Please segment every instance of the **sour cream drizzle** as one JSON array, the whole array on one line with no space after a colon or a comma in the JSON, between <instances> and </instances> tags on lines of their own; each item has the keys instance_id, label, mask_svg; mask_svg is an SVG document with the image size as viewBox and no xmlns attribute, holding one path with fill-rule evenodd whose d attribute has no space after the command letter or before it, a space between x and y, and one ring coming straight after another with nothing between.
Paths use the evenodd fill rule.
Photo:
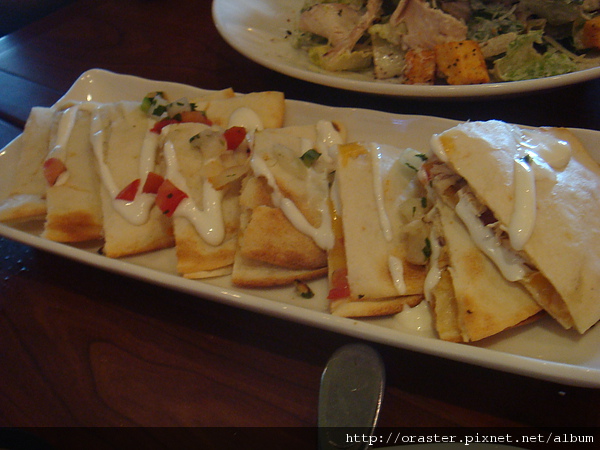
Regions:
<instances>
[{"instance_id":1,"label":"sour cream drizzle","mask_svg":"<svg viewBox=\"0 0 600 450\"><path fill-rule=\"evenodd\" d=\"M79 103L66 109L61 116L58 124L55 144L48 154L46 160L54 158L66 163L67 157L67 153L66 148L73 130L79 108ZM58 186L66 183L69 176L69 171L65 171L59 175L53 186Z\"/></svg>"},{"instance_id":2,"label":"sour cream drizzle","mask_svg":"<svg viewBox=\"0 0 600 450\"><path fill-rule=\"evenodd\" d=\"M73 130L79 108L79 105L74 105L65 110L62 114L59 121L56 137L56 143L49 153L47 159L52 158L57 158L64 162L65 162L67 154L66 153L66 147Z\"/></svg>"},{"instance_id":3,"label":"sour cream drizzle","mask_svg":"<svg viewBox=\"0 0 600 450\"><path fill-rule=\"evenodd\" d=\"M320 248L327 250L332 248L335 240L332 228L332 219L326 199L318 206L318 210L321 214L321 225L317 227L312 226L293 202L282 194L271 171L263 158L255 155L251 160L251 166L256 176L263 176L273 191L271 197L274 205L280 208L286 217L297 230L311 237Z\"/></svg>"},{"instance_id":4,"label":"sour cream drizzle","mask_svg":"<svg viewBox=\"0 0 600 450\"><path fill-rule=\"evenodd\" d=\"M222 211L222 191L216 190L208 180L204 178L203 183L203 210L199 209L194 200L189 197L185 198L178 206L175 210L173 216L185 218L190 221L203 240L211 245L219 245L224 240L225 234L225 229ZM190 191L184 178L180 171L173 143L167 140L164 145L163 150L164 155L167 166L166 173L166 178L168 179L181 190L189 195Z\"/></svg>"},{"instance_id":5,"label":"sour cream drizzle","mask_svg":"<svg viewBox=\"0 0 600 450\"><path fill-rule=\"evenodd\" d=\"M481 222L473 205L462 195L455 208L456 213L468 229L470 235L476 246L494 262L505 278L511 281L516 281L522 279L525 275L527 270L523 260L511 250L503 246L500 240L496 235L493 230L486 226Z\"/></svg>"},{"instance_id":6,"label":"sour cream drizzle","mask_svg":"<svg viewBox=\"0 0 600 450\"><path fill-rule=\"evenodd\" d=\"M262 121L256 112L250 108L246 107L240 107L233 112L230 117L228 123L228 127L237 126L241 126L245 128L249 132L253 132L257 130L262 130L264 127Z\"/></svg>"},{"instance_id":7,"label":"sour cream drizzle","mask_svg":"<svg viewBox=\"0 0 600 450\"><path fill-rule=\"evenodd\" d=\"M332 158L330 154L330 150L337 145L343 144L343 140L339 132L335 128L331 121L319 120L316 125L317 137L315 144L316 149L322 156L327 164L332 162Z\"/></svg>"},{"instance_id":8,"label":"sour cream drizzle","mask_svg":"<svg viewBox=\"0 0 600 450\"><path fill-rule=\"evenodd\" d=\"M527 162L521 159L515 159L514 164L514 182L515 192L514 207L508 228L511 246L517 251L522 250L525 245L531 236L535 225L536 211L536 194L535 177L532 169Z\"/></svg>"},{"instance_id":9,"label":"sour cream drizzle","mask_svg":"<svg viewBox=\"0 0 600 450\"><path fill-rule=\"evenodd\" d=\"M508 229L511 246L517 251L522 250L532 235L536 218L536 178L541 176L543 172L552 172L552 170L563 170L567 165L571 157L571 148L568 142L558 139L550 134L535 130L524 130L518 146L517 156L514 161L513 182L515 191L514 206ZM555 173L544 178L555 180ZM542 159L541 164L537 158Z\"/></svg>"},{"instance_id":10,"label":"sour cream drizzle","mask_svg":"<svg viewBox=\"0 0 600 450\"><path fill-rule=\"evenodd\" d=\"M417 306L411 307L405 303L401 312L395 315L395 319L403 326L411 330L421 332L429 332L433 331L433 319L429 305L425 302L420 302Z\"/></svg>"},{"instance_id":11,"label":"sour cream drizzle","mask_svg":"<svg viewBox=\"0 0 600 450\"><path fill-rule=\"evenodd\" d=\"M407 290L406 284L404 278L404 271L403 264L402 260L390 254L388 262L389 270L395 287L399 295L405 295Z\"/></svg>"},{"instance_id":12,"label":"sour cream drizzle","mask_svg":"<svg viewBox=\"0 0 600 450\"><path fill-rule=\"evenodd\" d=\"M381 172L381 156L378 145L374 144L370 144L367 148L370 154L372 164L373 180L373 184L380 225L381 229L386 241L390 242L393 237L391 224L385 208L383 189L383 184Z\"/></svg>"},{"instance_id":13,"label":"sour cream drizzle","mask_svg":"<svg viewBox=\"0 0 600 450\"><path fill-rule=\"evenodd\" d=\"M155 197L153 194L143 193L142 189L149 172L153 170L155 162L156 152L158 144L158 134L149 131L154 125L154 119L148 119L147 130L140 153L139 166L140 183L134 200L128 201L116 198L120 191L108 166L104 161L104 143L105 125L101 114L95 114L92 120L91 133L91 142L99 169L101 181L111 198L113 207L125 220L134 225L142 225L148 221Z\"/></svg>"}]
</instances>

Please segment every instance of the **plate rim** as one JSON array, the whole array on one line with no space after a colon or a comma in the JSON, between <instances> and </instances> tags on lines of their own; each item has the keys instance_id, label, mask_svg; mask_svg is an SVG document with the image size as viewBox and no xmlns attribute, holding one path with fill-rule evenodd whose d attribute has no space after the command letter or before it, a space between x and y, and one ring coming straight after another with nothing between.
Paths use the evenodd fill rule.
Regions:
<instances>
[{"instance_id":1,"label":"plate rim","mask_svg":"<svg viewBox=\"0 0 600 450\"><path fill-rule=\"evenodd\" d=\"M178 275L134 264L121 260L114 260L78 247L50 241L7 224L0 223L0 236L100 269L123 275L205 299L322 329L398 348L470 364L490 369L572 386L595 388L600 388L600 369L524 356L494 349L453 343L389 329L366 321L337 317L327 313L261 297L254 291L235 287L225 288L197 280L188 280ZM127 81L133 83L159 83L163 87L167 82L114 73L103 69L90 69L82 74L56 104L70 100L82 84L91 81L108 81L115 85L121 85ZM392 117L425 118L444 120L451 124L460 121L435 117L395 114L358 108L345 108L333 107L302 101L285 99L291 104L306 105L333 110L343 110L366 111ZM178 83L168 82L172 86L197 91L206 90ZM7 148L19 144L20 136L0 150L1 155ZM600 133L593 130L582 130L594 133Z\"/></svg>"},{"instance_id":2,"label":"plate rim","mask_svg":"<svg viewBox=\"0 0 600 450\"><path fill-rule=\"evenodd\" d=\"M445 85L411 85L391 83L382 81L355 80L332 74L308 70L297 65L287 64L250 48L249 40L235 34L236 27L227 24L226 18L223 12L234 0L213 0L212 15L215 26L222 38L235 50L249 59L267 68L291 77L321 85L350 91L397 97L417 99L435 99L440 100L497 98L542 92L585 82L600 78L600 67L590 68L566 74L547 77L537 79L507 82L500 82L472 85L449 86ZM236 8L241 12L247 3L236 2ZM256 31L260 29L247 24L246 30ZM251 0L257 3L264 3L270 0ZM268 48L268 42L264 41L262 48ZM283 1L275 3L280 5Z\"/></svg>"}]
</instances>

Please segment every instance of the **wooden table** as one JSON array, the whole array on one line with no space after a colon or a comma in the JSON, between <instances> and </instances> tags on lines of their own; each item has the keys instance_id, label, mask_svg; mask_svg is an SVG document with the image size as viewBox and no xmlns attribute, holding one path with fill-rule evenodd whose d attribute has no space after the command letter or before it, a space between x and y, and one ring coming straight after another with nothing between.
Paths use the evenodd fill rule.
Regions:
<instances>
[{"instance_id":1,"label":"wooden table","mask_svg":"<svg viewBox=\"0 0 600 450\"><path fill-rule=\"evenodd\" d=\"M286 427L269 431L274 448L315 448L319 381L325 362L337 348L356 339L215 303L104 272L6 239L0 241L0 425L15 427L181 427ZM400 113L432 115L457 119L499 119L530 125L555 125L600 129L600 80L519 98L470 101L424 101L381 97L318 86L269 71L238 54L218 35L211 18L210 1L81 0L0 40L0 147L19 134L31 106L53 104L86 69L97 68L214 89L232 87L239 92L281 90L290 98L331 105L371 108ZM515 427L600 426L600 390L571 387L500 372L373 343L382 354L389 372L380 421L382 427ZM226 428L212 436L224 448L239 435ZM147 432L143 442L161 439ZM211 438L202 434L206 447Z\"/></svg>"}]
</instances>

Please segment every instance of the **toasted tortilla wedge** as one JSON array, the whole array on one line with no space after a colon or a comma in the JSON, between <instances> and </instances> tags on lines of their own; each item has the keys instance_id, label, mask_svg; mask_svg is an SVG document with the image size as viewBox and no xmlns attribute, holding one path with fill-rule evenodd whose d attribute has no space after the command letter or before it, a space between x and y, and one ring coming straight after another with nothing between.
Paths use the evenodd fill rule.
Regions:
<instances>
[{"instance_id":1,"label":"toasted tortilla wedge","mask_svg":"<svg viewBox=\"0 0 600 450\"><path fill-rule=\"evenodd\" d=\"M499 231L510 230L513 211L523 205L515 200L518 193L515 180L516 164L526 162L535 173L535 213L531 234L520 249L513 249L512 239L503 239L502 243L524 259L530 270L520 281L542 307L567 329L573 327L582 334L600 319L600 228L600 168L572 133L565 129L545 129L529 130L497 121L464 123L433 138L432 144L437 156L466 183L476 199L493 213Z\"/></svg>"},{"instance_id":2,"label":"toasted tortilla wedge","mask_svg":"<svg viewBox=\"0 0 600 450\"><path fill-rule=\"evenodd\" d=\"M493 263L475 244L463 223L450 207L441 201L437 201L433 220L440 222L433 227L441 232L441 254L438 260L432 262L437 266L432 270L441 270L442 281L437 283L431 293L435 321L439 336L445 340L469 342L480 340L522 323L538 313L541 309L521 284L507 281Z\"/></svg>"},{"instance_id":3,"label":"toasted tortilla wedge","mask_svg":"<svg viewBox=\"0 0 600 450\"><path fill-rule=\"evenodd\" d=\"M338 248L330 252L330 280L333 284L334 272L345 266L350 297L346 299L336 299L330 303L332 311L336 315L373 316L400 312L405 304L415 306L422 298L426 267L408 261L403 229L406 224L400 211L401 205L409 198L413 198L419 191L410 180L416 175L413 169L405 177L402 173L405 169L402 150L389 146L353 143L341 146L338 151L338 160L336 172L336 183L339 202L337 208L343 234L338 239L338 243L342 243L344 257L340 259Z\"/></svg>"},{"instance_id":4,"label":"toasted tortilla wedge","mask_svg":"<svg viewBox=\"0 0 600 450\"><path fill-rule=\"evenodd\" d=\"M190 217L180 215L176 212L173 219L177 258L177 269L185 278L203 278L229 273L234 260L239 224L239 203L240 181L228 184L217 192L207 179L205 165L210 162L200 148L194 147L190 141L192 137L211 128L207 125L195 123L183 123L167 127L162 131L163 152L167 152L169 147L173 152L172 157L164 153L165 159L171 159L165 175L190 197L185 200L194 205L199 222L214 223L214 228L223 227L223 238L216 243L211 240L209 234L214 231L213 227L203 232L203 226L194 222ZM215 203L211 207L214 214L206 209L207 200L214 197Z\"/></svg>"},{"instance_id":5,"label":"toasted tortilla wedge","mask_svg":"<svg viewBox=\"0 0 600 450\"><path fill-rule=\"evenodd\" d=\"M172 246L174 242L171 221L154 204L154 197L150 194L143 194L141 191L148 172L162 173L157 166L158 134L150 132L153 123L141 110L138 102L120 102L101 105L93 112L94 120L92 131L95 136L93 143L95 155L101 181L101 194L103 214L104 241L103 252L107 257L116 258L143 253ZM122 190L136 179L141 179L134 201L115 199Z\"/></svg>"},{"instance_id":6,"label":"toasted tortilla wedge","mask_svg":"<svg viewBox=\"0 0 600 450\"><path fill-rule=\"evenodd\" d=\"M213 217L224 229L224 238L218 242L213 242L188 218L175 216L173 220L174 225L179 273L188 278L203 278L230 273L235 258L240 220L240 207L239 200L242 176L234 172L245 171L248 164L247 155L242 152L239 165L229 166L225 169L213 169L215 161L225 159L231 151L226 149L215 150L215 142L199 144L200 140L193 144L189 141L193 137L212 130L204 124L183 123L166 127L161 134L163 149L167 144L172 146L176 162L179 181L171 180L184 186L189 198L205 216L201 221L205 221L208 213L205 207L209 197L218 198L220 217ZM214 125L212 129L215 133L221 133L232 124L245 127L248 132L254 132L255 128L261 129L281 126L284 119L285 103L283 94L278 92L261 92L235 96L229 95L230 91L223 91L225 95L211 96L196 100ZM227 177L232 177L233 182L228 182Z\"/></svg>"},{"instance_id":7,"label":"toasted tortilla wedge","mask_svg":"<svg viewBox=\"0 0 600 450\"><path fill-rule=\"evenodd\" d=\"M47 212L45 226L42 236L48 239L61 242L79 242L88 240L101 239L103 235L103 227L99 179L97 174L90 136L91 114L90 110L78 104L57 112L59 119L58 127L51 139L50 150L55 149L58 144L64 153L66 172L61 175L62 181L47 188Z\"/></svg>"},{"instance_id":8,"label":"toasted tortilla wedge","mask_svg":"<svg viewBox=\"0 0 600 450\"><path fill-rule=\"evenodd\" d=\"M38 217L43 218L46 212L46 180L43 173L43 163L48 153L52 128L55 118L54 110L50 108L34 107L31 111L21 137L19 157L11 188L6 199L0 202L0 221L23 220Z\"/></svg>"},{"instance_id":9,"label":"toasted tortilla wedge","mask_svg":"<svg viewBox=\"0 0 600 450\"><path fill-rule=\"evenodd\" d=\"M321 127L327 127L323 122L315 125L259 131L254 137L252 173L244 182L240 201L242 206L241 229L238 252L232 278L234 283L241 286L262 286L291 284L295 279L306 280L322 276L327 273L327 243L318 240L326 240L330 237L330 221L328 201L329 193L328 175L331 161L322 143L332 138L324 137ZM306 151L318 148L321 156L308 168L300 159ZM335 128L336 140L345 140L345 131L339 123Z\"/></svg>"}]
</instances>

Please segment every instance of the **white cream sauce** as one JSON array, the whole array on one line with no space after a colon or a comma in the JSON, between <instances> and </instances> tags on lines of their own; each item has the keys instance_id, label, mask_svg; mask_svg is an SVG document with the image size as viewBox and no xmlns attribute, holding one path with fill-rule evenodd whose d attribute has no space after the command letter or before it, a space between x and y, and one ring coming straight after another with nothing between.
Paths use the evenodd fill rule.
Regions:
<instances>
[{"instance_id":1,"label":"white cream sauce","mask_svg":"<svg viewBox=\"0 0 600 450\"><path fill-rule=\"evenodd\" d=\"M514 205L508 228L511 246L518 251L522 250L532 235L536 218L536 179L548 179L552 181L556 181L556 175L553 171L563 170L569 163L572 152L570 144L563 140L558 139L551 134L537 130L523 130L517 151L517 155L514 161L513 179L514 191Z\"/></svg>"},{"instance_id":2,"label":"white cream sauce","mask_svg":"<svg viewBox=\"0 0 600 450\"><path fill-rule=\"evenodd\" d=\"M255 176L263 176L272 190L271 196L274 205L280 208L286 217L295 228L304 234L312 238L317 245L324 250L332 249L335 240L332 228L332 217L326 196L317 208L321 216L321 223L319 227L312 226L291 199L285 197L279 188L267 162L259 155L254 155L251 159L251 166ZM308 168L308 185L327 185L327 165L333 161L329 152L343 141L340 133L336 130L331 121L319 120L316 125L317 136L315 142L310 139L301 139L301 154L313 148L321 154L324 159L321 164L317 164L312 168ZM326 167L317 172L316 168L322 168L324 163Z\"/></svg>"},{"instance_id":3,"label":"white cream sauce","mask_svg":"<svg viewBox=\"0 0 600 450\"><path fill-rule=\"evenodd\" d=\"M405 328L415 331L422 332L433 332L433 317L429 305L426 301L419 302L419 304L412 308L408 305L404 305L403 310L399 313L395 315L395 319Z\"/></svg>"},{"instance_id":4,"label":"white cream sauce","mask_svg":"<svg viewBox=\"0 0 600 450\"><path fill-rule=\"evenodd\" d=\"M284 196L279 188L273 175L266 161L259 155L254 155L251 160L251 165L255 175L264 177L273 191L271 195L274 205L280 208L286 217L296 229L312 238L319 247L325 250L332 249L334 242L334 234L332 228L332 220L326 197L317 208L321 215L321 223L319 227L312 226L297 207L292 200Z\"/></svg>"},{"instance_id":5,"label":"white cream sauce","mask_svg":"<svg viewBox=\"0 0 600 450\"><path fill-rule=\"evenodd\" d=\"M402 260L390 254L388 261L388 265L391 276L395 287L399 295L406 295L407 287L404 278L404 269Z\"/></svg>"},{"instance_id":6,"label":"white cream sauce","mask_svg":"<svg viewBox=\"0 0 600 450\"><path fill-rule=\"evenodd\" d=\"M380 226L383 234L386 241L391 242L393 235L391 223L385 208L385 204L383 182L381 170L381 153L377 144L371 144L367 146L371 159L373 176L373 185Z\"/></svg>"},{"instance_id":7,"label":"white cream sauce","mask_svg":"<svg viewBox=\"0 0 600 450\"><path fill-rule=\"evenodd\" d=\"M242 107L235 110L231 115L228 122L228 127L239 126L244 127L248 133L252 133L258 130L259 131L264 129L264 126L262 120L256 112L250 108L246 107Z\"/></svg>"},{"instance_id":8,"label":"white cream sauce","mask_svg":"<svg viewBox=\"0 0 600 450\"><path fill-rule=\"evenodd\" d=\"M455 211L466 227L476 246L494 262L505 278L511 281L516 281L522 279L527 272L524 262L518 255L503 245L497 235L479 219L475 207L470 203L466 197L461 196L456 206Z\"/></svg>"},{"instance_id":9,"label":"white cream sauce","mask_svg":"<svg viewBox=\"0 0 600 450\"><path fill-rule=\"evenodd\" d=\"M319 120L316 125L317 136L315 144L315 149L323 156L321 156L326 164L331 164L333 160L331 153L336 146L345 143L340 133L335 128L331 121Z\"/></svg>"},{"instance_id":10,"label":"white cream sauce","mask_svg":"<svg viewBox=\"0 0 600 450\"><path fill-rule=\"evenodd\" d=\"M521 159L515 159L514 164L514 184L515 190L514 207L508 228L511 246L517 251L522 250L525 245L531 236L535 225L536 211L536 192L535 177L532 169L527 162Z\"/></svg>"},{"instance_id":11,"label":"white cream sauce","mask_svg":"<svg viewBox=\"0 0 600 450\"><path fill-rule=\"evenodd\" d=\"M224 240L225 234L225 229L222 211L222 191L216 190L208 180L204 178L203 185L203 201L202 210L200 210L195 202L189 195L190 191L184 178L180 171L173 143L167 140L163 147L164 156L167 165L166 176L174 185L188 195L178 206L173 213L173 217L183 217L190 221L203 240L209 244L215 246L220 244Z\"/></svg>"},{"instance_id":12,"label":"white cream sauce","mask_svg":"<svg viewBox=\"0 0 600 450\"><path fill-rule=\"evenodd\" d=\"M550 133L533 130L523 130L523 136L520 145L528 151L534 153L547 163L551 167L556 170L562 170L567 166L570 160L572 152L570 144L566 141L557 138Z\"/></svg>"},{"instance_id":13,"label":"white cream sauce","mask_svg":"<svg viewBox=\"0 0 600 450\"><path fill-rule=\"evenodd\" d=\"M91 135L91 141L98 166L101 180L111 199L113 207L125 220L134 225L142 225L148 221L151 210L154 204L155 195L141 192L149 172L154 169L155 160L158 143L158 134L150 131L156 121L148 118L147 130L140 153L138 174L139 173L140 182L134 200L128 201L116 198L121 191L115 182L109 167L104 160L105 129L106 124L101 114L97 114L92 118Z\"/></svg>"}]
</instances>

